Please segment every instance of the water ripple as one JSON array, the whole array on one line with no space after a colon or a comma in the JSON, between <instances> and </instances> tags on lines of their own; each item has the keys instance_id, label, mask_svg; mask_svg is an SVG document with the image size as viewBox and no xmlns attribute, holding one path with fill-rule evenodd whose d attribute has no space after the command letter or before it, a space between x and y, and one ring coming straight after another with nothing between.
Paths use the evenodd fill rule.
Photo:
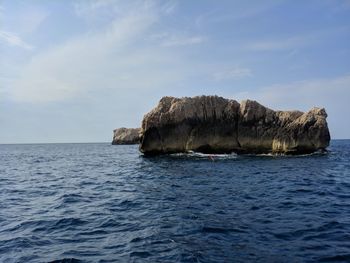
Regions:
<instances>
[{"instance_id":1,"label":"water ripple","mask_svg":"<svg viewBox=\"0 0 350 263\"><path fill-rule=\"evenodd\" d=\"M0 145L0 262L43 262L64 263L73 262L269 262L350 262L350 194L350 141L332 141L329 154L318 154L303 156L276 156L270 155L256 156L218 155L210 156L196 153L168 155L149 158L140 155L136 146L113 146L106 144Z\"/></svg>"}]
</instances>

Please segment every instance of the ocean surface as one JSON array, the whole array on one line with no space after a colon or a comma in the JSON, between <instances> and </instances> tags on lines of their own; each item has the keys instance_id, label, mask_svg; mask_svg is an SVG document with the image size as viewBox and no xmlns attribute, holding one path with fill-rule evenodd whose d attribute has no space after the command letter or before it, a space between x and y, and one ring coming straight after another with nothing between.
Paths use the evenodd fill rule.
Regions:
<instances>
[{"instance_id":1,"label":"ocean surface","mask_svg":"<svg viewBox=\"0 0 350 263\"><path fill-rule=\"evenodd\" d=\"M210 157L202 154L174 155L155 157L143 157L136 146L113 146L109 144L58 144L0 145L0 262L226 262L350 262L350 140L336 140L331 142L330 153L301 156L249 156L221 155Z\"/></svg>"}]
</instances>

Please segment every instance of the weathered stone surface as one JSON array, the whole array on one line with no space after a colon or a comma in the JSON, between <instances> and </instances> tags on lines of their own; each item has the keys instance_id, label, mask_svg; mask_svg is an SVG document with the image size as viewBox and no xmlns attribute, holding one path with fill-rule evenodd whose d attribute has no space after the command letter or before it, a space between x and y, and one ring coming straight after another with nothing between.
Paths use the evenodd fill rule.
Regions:
<instances>
[{"instance_id":1,"label":"weathered stone surface","mask_svg":"<svg viewBox=\"0 0 350 263\"><path fill-rule=\"evenodd\" d=\"M237 101L215 96L199 96L191 98L186 98L163 97L155 108L143 117L140 142L140 151L146 154L156 154L195 151L207 153L277 153L296 154L309 153L320 150L325 150L329 144L330 138L326 120L327 115L324 109L315 108L305 113L298 111L274 111L254 101L250 100L243 101L240 105Z\"/></svg>"},{"instance_id":2,"label":"weathered stone surface","mask_svg":"<svg viewBox=\"0 0 350 263\"><path fill-rule=\"evenodd\" d=\"M112 144L116 145L129 144L138 144L140 141L140 128L119 128L114 130L114 134Z\"/></svg>"}]
</instances>

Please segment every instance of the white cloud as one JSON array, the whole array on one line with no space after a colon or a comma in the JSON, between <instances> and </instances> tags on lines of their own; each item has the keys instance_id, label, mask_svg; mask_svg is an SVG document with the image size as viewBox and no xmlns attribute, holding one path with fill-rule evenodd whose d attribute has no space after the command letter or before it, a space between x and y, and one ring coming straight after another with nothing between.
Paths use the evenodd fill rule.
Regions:
<instances>
[{"instance_id":1,"label":"white cloud","mask_svg":"<svg viewBox=\"0 0 350 263\"><path fill-rule=\"evenodd\" d=\"M154 24L158 21L160 14L158 9L154 6L143 5L137 9L118 17L108 24L104 29L97 32L82 35L33 56L31 60L22 70L17 80L12 83L7 89L8 94L16 101L39 102L48 102L64 100L76 97L92 97L99 94L107 93L111 90L117 95L135 94L139 91L151 91L157 89L162 89L180 80L186 73L182 64L184 61L168 49L160 49L152 43L144 43L144 39L149 35Z\"/></svg>"},{"instance_id":2,"label":"white cloud","mask_svg":"<svg viewBox=\"0 0 350 263\"><path fill-rule=\"evenodd\" d=\"M311 32L307 34L303 34L269 39L262 39L253 40L250 44L246 44L243 48L247 50L258 51L271 51L288 50L293 52L297 52L299 48L302 48L329 41L333 41L338 35L342 35L349 31L349 27L345 26L339 26L341 27L328 28Z\"/></svg>"},{"instance_id":3,"label":"white cloud","mask_svg":"<svg viewBox=\"0 0 350 263\"><path fill-rule=\"evenodd\" d=\"M294 109L295 107L306 110L314 106L325 106L330 104L345 106L350 96L350 91L348 87L350 86L350 75L340 76L340 77L326 79L315 79L299 81L285 84L276 84L268 87L264 87L253 91L248 91L235 94L235 97L239 99L244 99L249 98L254 99L278 109Z\"/></svg>"},{"instance_id":4,"label":"white cloud","mask_svg":"<svg viewBox=\"0 0 350 263\"><path fill-rule=\"evenodd\" d=\"M120 97L143 93L150 94L155 90L160 91L173 86L180 82L193 72L196 62L190 60L183 55L181 49L176 49L172 47L197 44L203 41L203 37L189 36L184 33L178 35L174 34L159 34L157 30L160 20L175 8L173 1L168 5L151 1L140 1L141 5L130 8L129 4L118 5L118 1L88 2L82 1L74 10L82 16L94 16L94 12L99 13L101 9L113 9L115 4L119 8L112 19L106 20L99 27L82 34L44 50L38 50L27 63L20 70L14 81L7 83L4 91L13 101L24 102L41 103L72 100L77 98L92 99L95 95L101 98L107 94ZM158 48L164 44L165 48Z\"/></svg>"},{"instance_id":5,"label":"white cloud","mask_svg":"<svg viewBox=\"0 0 350 263\"><path fill-rule=\"evenodd\" d=\"M199 36L172 36L166 39L165 39L161 42L161 46L167 47L182 46L193 45L202 43L205 39L203 37Z\"/></svg>"},{"instance_id":6,"label":"white cloud","mask_svg":"<svg viewBox=\"0 0 350 263\"><path fill-rule=\"evenodd\" d=\"M256 41L253 43L244 47L247 49L255 51L273 51L278 50L293 49L307 45L310 43L310 37L305 36L307 37L295 36L297 37L281 38L282 39L264 40Z\"/></svg>"},{"instance_id":7,"label":"white cloud","mask_svg":"<svg viewBox=\"0 0 350 263\"><path fill-rule=\"evenodd\" d=\"M14 84L10 92L14 99L26 101L54 101L72 97L78 94L82 90L87 90L102 85L106 85L108 79L118 80L124 73L117 70L122 71L124 67L128 67L136 59L143 60L142 56L135 58L127 48L127 44L137 38L138 34L147 28L154 20L152 14L148 13L143 14L129 15L120 20L115 21L102 33L83 35L64 44L55 47L45 52L40 53L32 58L31 62L24 67L19 78ZM118 81L114 84L118 86Z\"/></svg>"},{"instance_id":8,"label":"white cloud","mask_svg":"<svg viewBox=\"0 0 350 263\"><path fill-rule=\"evenodd\" d=\"M203 36L195 36L187 34L181 33L176 33L162 32L160 33L155 33L151 35L148 39L157 43L159 43L160 46L165 47L175 47L188 46L193 45L200 44L206 40Z\"/></svg>"},{"instance_id":9,"label":"white cloud","mask_svg":"<svg viewBox=\"0 0 350 263\"><path fill-rule=\"evenodd\" d=\"M157 12L161 15L168 15L172 13L176 10L177 5L177 1L171 0L166 1L148 0L147 1L143 0L126 1L120 0L78 0L73 3L73 7L76 15L87 20L91 20L93 21L107 19L125 15L125 10L138 10L143 7L146 10L152 10Z\"/></svg>"},{"instance_id":10,"label":"white cloud","mask_svg":"<svg viewBox=\"0 0 350 263\"><path fill-rule=\"evenodd\" d=\"M20 33L24 35L30 34L37 30L45 21L49 16L51 14L45 9L40 7L34 6L32 7L27 8L22 12L24 13L19 13L20 17L20 18L16 20L16 27L15 31Z\"/></svg>"},{"instance_id":11,"label":"white cloud","mask_svg":"<svg viewBox=\"0 0 350 263\"><path fill-rule=\"evenodd\" d=\"M15 38L20 39L19 34L23 39L29 36L39 28L50 14L47 9L39 5L30 4L24 1L19 3L15 10L11 9L8 10L0 6L0 17L1 23L0 29L3 33L11 35L11 38ZM26 47L31 46L27 44ZM22 39L21 42L25 42ZM21 41L15 40L17 42Z\"/></svg>"},{"instance_id":12,"label":"white cloud","mask_svg":"<svg viewBox=\"0 0 350 263\"><path fill-rule=\"evenodd\" d=\"M167 15L171 14L176 10L178 3L177 5L177 1L176 1L172 0L174 1L165 2L165 3L162 7L162 9L161 7L163 13Z\"/></svg>"},{"instance_id":13,"label":"white cloud","mask_svg":"<svg viewBox=\"0 0 350 263\"><path fill-rule=\"evenodd\" d=\"M250 69L248 68L243 68L237 67L230 70L222 71L214 73L214 79L218 81L225 80L239 79L252 76L252 73Z\"/></svg>"},{"instance_id":14,"label":"white cloud","mask_svg":"<svg viewBox=\"0 0 350 263\"><path fill-rule=\"evenodd\" d=\"M214 9L204 13L198 16L195 20L195 25L199 27L204 27L208 24L213 23L226 23L229 21L237 21L246 19L250 19L263 13L268 11L276 6L281 4L284 1L279 1L271 0L259 1L261 0L256 1L250 0L252 1L234 1L234 8L228 8L224 5L219 5Z\"/></svg>"},{"instance_id":15,"label":"white cloud","mask_svg":"<svg viewBox=\"0 0 350 263\"><path fill-rule=\"evenodd\" d=\"M73 2L74 11L77 16L89 19L94 18L92 19L103 16L108 13L111 14L115 14L121 12L119 5L121 5L120 1L116 0L102 0L98 1L94 0L80 0L82 1L77 1Z\"/></svg>"},{"instance_id":16,"label":"white cloud","mask_svg":"<svg viewBox=\"0 0 350 263\"><path fill-rule=\"evenodd\" d=\"M0 26L0 42L5 43L10 46L19 47L27 50L31 50L35 47L23 40L26 36L36 30L48 16L50 14L45 10L41 8L34 7L30 7L23 9L20 8L14 16L16 19L6 13L4 7L0 5L0 20L2 20L4 26L1 28Z\"/></svg>"},{"instance_id":17,"label":"white cloud","mask_svg":"<svg viewBox=\"0 0 350 263\"><path fill-rule=\"evenodd\" d=\"M34 49L32 48L34 47L27 43L23 40L17 35L11 32L5 31L0 31L0 41L5 43L11 46L15 46L23 48L29 50Z\"/></svg>"}]
</instances>

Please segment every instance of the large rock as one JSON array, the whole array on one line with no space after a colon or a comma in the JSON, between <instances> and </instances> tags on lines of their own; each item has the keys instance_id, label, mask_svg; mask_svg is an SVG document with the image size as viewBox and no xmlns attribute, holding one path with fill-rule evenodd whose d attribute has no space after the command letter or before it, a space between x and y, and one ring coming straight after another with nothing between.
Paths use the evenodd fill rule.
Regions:
<instances>
[{"instance_id":1,"label":"large rock","mask_svg":"<svg viewBox=\"0 0 350 263\"><path fill-rule=\"evenodd\" d=\"M216 96L200 96L191 98L186 98L163 97L155 108L143 117L140 142L140 151L146 154L156 154L194 151L208 153L275 153L296 154L309 153L320 150L325 150L329 144L330 136L326 120L327 115L324 109L315 108L305 113L298 111L274 111L254 101L248 100L239 103L235 101Z\"/></svg>"},{"instance_id":2,"label":"large rock","mask_svg":"<svg viewBox=\"0 0 350 263\"><path fill-rule=\"evenodd\" d=\"M116 145L129 144L139 144L140 140L140 128L119 128L114 130L114 134L112 144Z\"/></svg>"}]
</instances>

